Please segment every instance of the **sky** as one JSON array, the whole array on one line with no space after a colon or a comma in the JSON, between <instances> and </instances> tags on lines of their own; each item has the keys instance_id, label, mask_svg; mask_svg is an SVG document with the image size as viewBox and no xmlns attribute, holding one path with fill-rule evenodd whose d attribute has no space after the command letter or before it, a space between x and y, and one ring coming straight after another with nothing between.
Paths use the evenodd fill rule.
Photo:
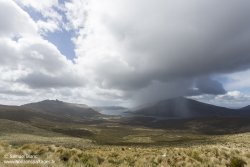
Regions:
<instances>
[{"instance_id":1,"label":"sky","mask_svg":"<svg viewBox=\"0 0 250 167\"><path fill-rule=\"evenodd\" d=\"M246 0L229 1L225 0L191 0L187 1L179 0L79 0L45 0L41 1L27 0L0 0L0 104L17 105L48 99L54 99L97 106L98 105L134 106L180 96L186 96L207 103L234 108L242 107L250 104L250 1Z\"/></svg>"}]
</instances>

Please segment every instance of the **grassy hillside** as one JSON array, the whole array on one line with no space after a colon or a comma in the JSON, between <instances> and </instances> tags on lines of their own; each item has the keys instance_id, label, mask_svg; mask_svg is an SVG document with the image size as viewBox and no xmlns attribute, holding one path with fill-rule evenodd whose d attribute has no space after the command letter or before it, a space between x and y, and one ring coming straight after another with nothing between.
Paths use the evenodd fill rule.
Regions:
<instances>
[{"instance_id":1,"label":"grassy hillside","mask_svg":"<svg viewBox=\"0 0 250 167\"><path fill-rule=\"evenodd\" d=\"M48 113L50 114L63 116L65 118L69 118L82 120L79 118L94 117L92 116L98 117L96 116L101 116L101 114L89 107L85 105L76 104L63 102L58 100L45 100L40 102L27 104L22 106L21 107L25 109L31 109L36 111Z\"/></svg>"},{"instance_id":2,"label":"grassy hillside","mask_svg":"<svg viewBox=\"0 0 250 167\"><path fill-rule=\"evenodd\" d=\"M151 167L160 166L188 166L192 167L194 166L198 167L211 166L226 166L230 167L249 166L250 162L250 151L249 149L250 133L238 135L226 136L221 137L224 141L224 143L210 144L206 144L191 146L159 147L155 146L153 147L131 146L102 146L82 147L72 148L55 145L33 144L29 144L14 146L4 143L0 144L0 161L3 165L8 166L2 161L12 160L8 155L36 155L37 159L46 160L52 163L47 166L56 167L60 166L71 167L76 167L87 166L91 167L98 166L108 167L112 166L116 167L117 166L147 166ZM18 166L24 167L28 167L24 165L15 165ZM29 165L35 167L40 165ZM31 160L27 158L23 160ZM9 166L14 167L14 164Z\"/></svg>"},{"instance_id":3,"label":"grassy hillside","mask_svg":"<svg viewBox=\"0 0 250 167\"><path fill-rule=\"evenodd\" d=\"M47 100L41 102L35 103L31 103L26 105L20 106L10 106L0 105L0 119L4 119L9 120L26 123L30 123L38 125L46 126L47 124L56 123L66 123L70 124L75 123L91 123L91 122L95 123L102 122L103 120L103 115L92 109L84 105L75 104L58 101Z\"/></svg>"}]
</instances>

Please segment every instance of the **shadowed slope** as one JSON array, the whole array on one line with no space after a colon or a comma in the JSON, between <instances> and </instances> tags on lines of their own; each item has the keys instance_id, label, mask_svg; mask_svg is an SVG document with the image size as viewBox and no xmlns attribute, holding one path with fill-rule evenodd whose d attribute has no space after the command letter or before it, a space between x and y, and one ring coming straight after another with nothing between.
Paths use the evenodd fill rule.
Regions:
<instances>
[{"instance_id":1,"label":"shadowed slope","mask_svg":"<svg viewBox=\"0 0 250 167\"><path fill-rule=\"evenodd\" d=\"M96 116L100 116L101 114L89 107L85 105L75 104L71 103L67 103L57 100L45 100L40 102L27 104L22 106L23 108L32 109L37 111L41 111L55 115L59 115L64 117L67 118L83 118Z\"/></svg>"},{"instance_id":2,"label":"shadowed slope","mask_svg":"<svg viewBox=\"0 0 250 167\"><path fill-rule=\"evenodd\" d=\"M180 97L178 98L170 99L161 101L151 106L144 108L138 110L134 112L134 114L139 115L148 116L159 117L180 118L187 118L208 117L239 117L243 116L246 111L242 112L239 111L241 110L236 110L207 104L190 99Z\"/></svg>"},{"instance_id":3,"label":"shadowed slope","mask_svg":"<svg viewBox=\"0 0 250 167\"><path fill-rule=\"evenodd\" d=\"M2 119L6 119L15 121L26 122L30 122L39 119L41 123L41 121L49 121L70 122L75 122L88 120L91 118L97 118L102 115L101 114L85 105L76 104L61 102L63 101L53 100L47 100L39 102L35 103L32 103L20 106L10 106L0 105L0 118Z\"/></svg>"}]
</instances>

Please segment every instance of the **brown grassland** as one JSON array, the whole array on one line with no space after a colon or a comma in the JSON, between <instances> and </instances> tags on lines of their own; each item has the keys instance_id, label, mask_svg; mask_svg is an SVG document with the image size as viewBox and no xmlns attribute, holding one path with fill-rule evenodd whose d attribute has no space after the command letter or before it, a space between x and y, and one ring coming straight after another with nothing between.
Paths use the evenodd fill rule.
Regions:
<instances>
[{"instance_id":1,"label":"brown grassland","mask_svg":"<svg viewBox=\"0 0 250 167\"><path fill-rule=\"evenodd\" d=\"M58 123L57 126L36 126L29 124L6 120L1 120L0 133L0 167L37 167L41 166L56 167L93 167L97 166L110 167L123 166L154 167L158 166L167 167L189 167L237 167L250 166L250 132L234 134L208 135L197 133L193 131L181 130L154 129L141 126L133 126L114 124L93 125L73 124L63 126ZM31 160L43 160L51 163L43 164L26 164ZM15 160L23 160L24 164L6 163ZM19 157L24 155L27 157Z\"/></svg>"}]
</instances>

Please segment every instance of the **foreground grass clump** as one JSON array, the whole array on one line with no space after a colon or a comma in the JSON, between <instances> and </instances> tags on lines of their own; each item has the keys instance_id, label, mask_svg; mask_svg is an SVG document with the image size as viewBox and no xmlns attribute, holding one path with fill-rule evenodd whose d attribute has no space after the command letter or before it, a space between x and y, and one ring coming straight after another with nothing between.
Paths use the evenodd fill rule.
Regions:
<instances>
[{"instance_id":1,"label":"foreground grass clump","mask_svg":"<svg viewBox=\"0 0 250 167\"><path fill-rule=\"evenodd\" d=\"M227 167L244 167L247 163L243 160L236 157L234 157L232 158L231 159L229 164L227 164Z\"/></svg>"},{"instance_id":2,"label":"foreground grass clump","mask_svg":"<svg viewBox=\"0 0 250 167\"><path fill-rule=\"evenodd\" d=\"M150 167L165 166L190 167L194 166L198 167L209 166L245 167L250 165L250 152L249 147L241 146L232 143L223 145L222 144L214 145L204 145L185 147L143 147L135 146L131 147L127 146L94 146L82 148L69 148L53 145L29 144L18 146L13 146L6 144L0 144L0 166L15 167L15 163L10 165L3 164L3 161L6 160L6 155L30 155L35 155L39 159L54 162L46 165L49 167L92 167L99 166L108 167L125 166L123 167L132 166L146 166ZM22 166L38 167L40 164L35 164L31 165L16 165L18 167Z\"/></svg>"}]
</instances>

